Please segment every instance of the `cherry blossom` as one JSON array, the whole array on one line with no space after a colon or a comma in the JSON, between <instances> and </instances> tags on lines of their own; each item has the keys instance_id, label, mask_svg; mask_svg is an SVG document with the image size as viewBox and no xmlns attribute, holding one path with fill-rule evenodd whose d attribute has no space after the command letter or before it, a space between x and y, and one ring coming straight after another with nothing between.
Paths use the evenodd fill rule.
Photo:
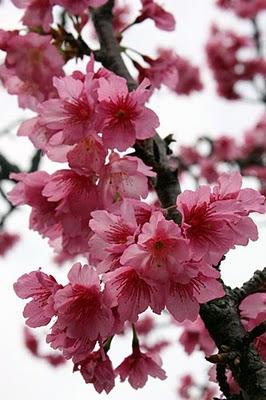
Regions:
<instances>
[{"instance_id":1,"label":"cherry blossom","mask_svg":"<svg viewBox=\"0 0 266 400\"><path fill-rule=\"evenodd\" d=\"M116 374L120 376L121 381L125 381L127 379L131 386L135 389L142 388L145 384L149 376L163 380L167 378L165 372L161 367L161 361L159 355L156 356L150 353L142 353L138 347L134 347L131 355L124 359L124 360L115 370Z\"/></svg>"},{"instance_id":2,"label":"cherry blossom","mask_svg":"<svg viewBox=\"0 0 266 400\"><path fill-rule=\"evenodd\" d=\"M92 383L96 391L100 394L103 390L108 394L113 388L115 384L114 380L115 378L115 374L113 368L112 363L109 357L105 354L103 355L101 351L97 351L90 354L90 356L81 362L80 365L75 364L74 370L79 370L84 379L86 383Z\"/></svg>"},{"instance_id":3,"label":"cherry blossom","mask_svg":"<svg viewBox=\"0 0 266 400\"><path fill-rule=\"evenodd\" d=\"M82 267L80 263L75 263L68 274L69 283L63 288L59 290L55 296L55 307L58 317L58 323L61 329L65 327L67 336L74 338L87 337L92 341L101 338L106 338L112 331L114 324L114 318L110 307L116 306L115 299L111 299L105 292L101 292L99 277L92 267L85 265Z\"/></svg>"},{"instance_id":4,"label":"cherry blossom","mask_svg":"<svg viewBox=\"0 0 266 400\"><path fill-rule=\"evenodd\" d=\"M11 0L15 6L19 8L26 9L25 13L22 19L23 24L28 26L34 28L41 26L46 32L49 32L52 21L52 0Z\"/></svg>"},{"instance_id":5,"label":"cherry blossom","mask_svg":"<svg viewBox=\"0 0 266 400\"><path fill-rule=\"evenodd\" d=\"M5 63L0 69L0 77L10 94L18 94L19 98L19 105L23 108L27 107L36 110L38 104L50 98L55 96L55 91L52 84L52 77L63 76L63 59L53 45L51 45L51 36L41 36L34 32L30 32L24 35L20 35L17 31L10 31L6 32L2 30L0 32L0 49L7 52Z\"/></svg>"},{"instance_id":6,"label":"cherry blossom","mask_svg":"<svg viewBox=\"0 0 266 400\"><path fill-rule=\"evenodd\" d=\"M106 147L112 149L116 148L121 151L125 150L129 147L134 145L136 139L142 140L155 136L155 130L159 125L159 121L157 115L151 110L144 105L149 95L147 88L149 85L149 81L145 80L139 85L137 89L129 93L125 79L114 75L107 79L99 78L99 84L98 95L99 103L97 110L99 117L99 129L103 134L103 142Z\"/></svg>"},{"instance_id":7,"label":"cherry blossom","mask_svg":"<svg viewBox=\"0 0 266 400\"><path fill-rule=\"evenodd\" d=\"M9 232L1 230L0 233L0 257L2 257L11 249L19 239L19 237L17 234L13 234Z\"/></svg>"},{"instance_id":8,"label":"cherry blossom","mask_svg":"<svg viewBox=\"0 0 266 400\"><path fill-rule=\"evenodd\" d=\"M138 17L135 22L138 23L143 21L148 18L152 19L154 21L157 28L168 31L171 31L175 29L175 21L174 16L170 13L166 11L153 0L141 0L142 6L141 13Z\"/></svg>"},{"instance_id":9,"label":"cherry blossom","mask_svg":"<svg viewBox=\"0 0 266 400\"><path fill-rule=\"evenodd\" d=\"M35 327L47 325L55 314L54 303L54 296L61 287L52 276L50 276L40 271L35 271L22 275L14 285L14 289L16 293L20 298L25 299L32 297L32 300L25 306L23 314L26 319L27 317L26 324L31 327Z\"/></svg>"}]
</instances>

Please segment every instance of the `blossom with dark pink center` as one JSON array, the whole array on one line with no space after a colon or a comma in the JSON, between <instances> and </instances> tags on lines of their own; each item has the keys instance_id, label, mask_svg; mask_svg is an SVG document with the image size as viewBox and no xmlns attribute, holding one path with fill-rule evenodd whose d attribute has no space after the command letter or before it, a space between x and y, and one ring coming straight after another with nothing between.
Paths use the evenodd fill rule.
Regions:
<instances>
[{"instance_id":1,"label":"blossom with dark pink center","mask_svg":"<svg viewBox=\"0 0 266 400\"><path fill-rule=\"evenodd\" d=\"M55 307L58 318L58 324L62 329L66 329L66 335L72 338L77 338L86 337L92 341L94 340L107 338L112 332L114 325L114 318L112 313L112 309L116 304L115 298L108 296L107 292L101 290L99 277L94 269L86 265L82 267L80 263L75 263L68 274L69 283L62 289L57 292L55 298Z\"/></svg>"},{"instance_id":2,"label":"blossom with dark pink center","mask_svg":"<svg viewBox=\"0 0 266 400\"><path fill-rule=\"evenodd\" d=\"M89 223L90 227L95 234L92 237L89 242L90 252L90 261L97 265L98 272L105 272L121 266L120 262L120 258L126 248L134 242L134 237L138 229L133 209L127 202L121 205L121 215L115 215L110 213L105 210L99 210L91 213L92 218Z\"/></svg>"},{"instance_id":3,"label":"blossom with dark pink center","mask_svg":"<svg viewBox=\"0 0 266 400\"><path fill-rule=\"evenodd\" d=\"M137 244L132 244L126 249L121 258L121 263L124 265L129 265L133 266L143 273L155 280L167 281L172 267L177 270L181 262L189 258L189 250L187 242L182 236L180 228L172 221L167 221L161 212L154 212L148 222L143 225L141 233L139 234Z\"/></svg>"},{"instance_id":4,"label":"blossom with dark pink center","mask_svg":"<svg viewBox=\"0 0 266 400\"><path fill-rule=\"evenodd\" d=\"M40 125L45 126L48 131L58 132L62 131L62 143L67 144L76 144L81 140L95 133L95 129L94 124L95 120L94 115L94 111L96 99L95 83L92 78L92 74L88 74L86 77L84 82L81 80L70 76L59 79L54 77L54 86L57 90L58 94L58 99L51 99L43 103L39 108L40 117L39 118Z\"/></svg>"},{"instance_id":5,"label":"blossom with dark pink center","mask_svg":"<svg viewBox=\"0 0 266 400\"><path fill-rule=\"evenodd\" d=\"M84 218L89 217L89 213L98 207L99 203L98 194L94 183L91 178L77 174L72 170L58 170L50 176L49 180L44 187L41 194L50 202L55 202L58 204L56 208L56 213L61 215L70 213L70 215L82 217Z\"/></svg>"},{"instance_id":6,"label":"blossom with dark pink center","mask_svg":"<svg viewBox=\"0 0 266 400\"><path fill-rule=\"evenodd\" d=\"M115 385L115 375L111 360L110 359L107 354L103 354L104 350L103 351L99 351L91 353L87 358L78 364L75 364L74 371L79 370L84 379L87 384L92 383L96 391L100 394L103 390L108 394L112 390Z\"/></svg>"},{"instance_id":7,"label":"blossom with dark pink center","mask_svg":"<svg viewBox=\"0 0 266 400\"><path fill-rule=\"evenodd\" d=\"M153 281L153 280L141 275L137 270L129 266L124 266L106 274L105 273L104 279L106 286L114 295L117 299L119 316L122 321L127 321L136 322L139 314L145 311L150 306L153 310L155 312L159 314L164 307L165 302L164 299L164 287Z\"/></svg>"},{"instance_id":8,"label":"blossom with dark pink center","mask_svg":"<svg viewBox=\"0 0 266 400\"><path fill-rule=\"evenodd\" d=\"M132 198L139 199L141 197L146 198L149 192L148 187L148 177L155 177L156 175L151 169L151 168L144 164L142 160L137 157L126 156L120 157L117 153L113 152L110 157L109 162L102 170L101 172L99 184L99 189L104 206L108 209L114 204L119 202L125 198Z\"/></svg>"},{"instance_id":9,"label":"blossom with dark pink center","mask_svg":"<svg viewBox=\"0 0 266 400\"><path fill-rule=\"evenodd\" d=\"M99 123L98 130L103 133L103 142L106 147L112 149L116 148L120 151L126 150L128 147L133 146L137 139L143 140L155 136L155 130L159 125L159 121L157 115L151 110L144 105L149 95L147 88L149 85L149 81L145 80L139 85L137 89L129 93L125 79L114 75L111 75L108 80L100 77L99 82L98 96L99 102L97 110Z\"/></svg>"},{"instance_id":10,"label":"blossom with dark pink center","mask_svg":"<svg viewBox=\"0 0 266 400\"><path fill-rule=\"evenodd\" d=\"M135 23L138 23L143 21L147 19L151 19L154 21L157 28L167 31L171 31L175 29L175 20L174 16L170 13L166 11L153 0L141 0L142 6L141 13L136 20Z\"/></svg>"},{"instance_id":11,"label":"blossom with dark pink center","mask_svg":"<svg viewBox=\"0 0 266 400\"><path fill-rule=\"evenodd\" d=\"M26 319L26 324L31 327L37 327L47 325L55 314L54 303L54 297L56 293L62 286L58 284L54 278L40 271L34 271L27 274L22 275L14 285L14 289L18 297L25 299L32 298L32 300L25 306L23 314Z\"/></svg>"},{"instance_id":12,"label":"blossom with dark pink center","mask_svg":"<svg viewBox=\"0 0 266 400\"><path fill-rule=\"evenodd\" d=\"M177 207L183 216L182 227L183 232L189 240L193 258L198 259L205 257L206 261L212 264L217 264L225 253L237 244L243 245L247 245L249 239L256 240L258 236L256 224L247 216L252 212L265 212L265 198L255 190L251 189L241 189L241 183L242 181L240 173L234 173L230 174L223 174L218 180L218 185L214 187L212 192L209 186L201 186L195 191L186 190L177 197Z\"/></svg>"},{"instance_id":13,"label":"blossom with dark pink center","mask_svg":"<svg viewBox=\"0 0 266 400\"><path fill-rule=\"evenodd\" d=\"M126 357L122 363L117 367L115 371L117 375L119 375L122 382L128 379L129 384L135 389L141 388L147 383L148 376L152 376L154 378L158 378L162 380L166 379L165 371L161 367L161 360L159 356L151 353L142 353L138 346L133 348L133 352L130 356Z\"/></svg>"}]
</instances>

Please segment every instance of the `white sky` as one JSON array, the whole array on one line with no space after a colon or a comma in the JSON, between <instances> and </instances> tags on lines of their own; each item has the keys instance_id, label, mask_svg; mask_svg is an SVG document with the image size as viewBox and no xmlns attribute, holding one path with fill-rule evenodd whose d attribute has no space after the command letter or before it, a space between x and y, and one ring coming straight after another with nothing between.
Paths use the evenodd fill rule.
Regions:
<instances>
[{"instance_id":1,"label":"white sky","mask_svg":"<svg viewBox=\"0 0 266 400\"><path fill-rule=\"evenodd\" d=\"M263 110L262 105L248 104L241 101L230 102L217 97L207 70L203 47L207 37L210 23L215 19L226 26L237 27L242 31L250 30L248 23L242 23L227 14L218 12L213 6L215 0L165 0L164 2L177 18L177 30L171 34L154 29L153 22L146 22L127 33L124 43L149 55L157 46L174 47L179 54L188 57L202 67L204 80L208 87L205 91L189 97L182 96L178 97L164 90L154 95L151 105L161 118L161 134L175 133L176 139L182 143L190 143L200 134L210 134L216 136L223 133L229 133L239 137L243 130L251 126ZM0 296L2 328L0 332L1 343L0 358L0 375L2 379L0 387L0 398L7 399L35 400L58 399L99 399L100 397L91 386L85 384L80 376L71 372L71 363L62 368L54 369L39 360L33 359L21 345L21 329L23 325L22 309L25 303L14 295L12 284L23 273L42 267L44 271L55 274L59 281L64 279L66 272L53 266L51 262L51 253L46 242L36 234L27 230L28 212L19 209L8 221L8 226L11 231L20 231L24 238L10 254L0 261ZM108 395L109 399L146 400L148 396L154 399L178 400L175 392L177 377L191 370L200 379L207 364L201 363L203 357L199 354L186 358L182 349L176 345L164 353L163 360L169 380L163 381L150 379L146 387L136 393L128 384L120 384ZM265 254L266 224L265 217L259 218L260 238L258 242L252 243L247 247L240 247L229 254L222 268L222 274L227 284L239 285L249 278L254 270L265 266ZM25 154L31 153L31 145L22 138L16 139L14 135L0 138L0 149L25 168ZM16 98L0 92L1 125L0 130L14 120L28 114L17 108ZM20 14L10 1L6 0L0 9L0 28L13 30ZM112 351L115 366L130 352L130 338L126 338ZM178 336L177 329L162 329L158 333L161 338L172 337L175 343ZM101 398L107 397L102 393Z\"/></svg>"}]
</instances>

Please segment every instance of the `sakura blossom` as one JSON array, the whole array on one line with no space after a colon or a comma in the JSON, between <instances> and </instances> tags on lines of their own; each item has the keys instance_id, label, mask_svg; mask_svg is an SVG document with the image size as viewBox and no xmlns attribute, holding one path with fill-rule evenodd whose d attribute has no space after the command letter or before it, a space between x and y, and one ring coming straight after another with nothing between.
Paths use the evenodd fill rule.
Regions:
<instances>
[{"instance_id":1,"label":"sakura blossom","mask_svg":"<svg viewBox=\"0 0 266 400\"><path fill-rule=\"evenodd\" d=\"M153 88L159 89L162 84L166 86L175 93L188 95L193 91L199 91L203 88L201 81L198 68L194 66L185 58L174 53L172 50L161 48L157 50L158 57L154 59L147 56L143 57L146 63L148 63L150 67L145 68L135 61L135 65L139 72L139 81L142 81L145 77L149 79Z\"/></svg>"},{"instance_id":2,"label":"sakura blossom","mask_svg":"<svg viewBox=\"0 0 266 400\"><path fill-rule=\"evenodd\" d=\"M108 394L112 390L115 385L115 375L111 360L110 359L107 354L102 354L101 350L90 354L89 357L82 361L81 363L74 366L74 371L79 370L84 379L86 383L92 383L96 391L100 394L103 390Z\"/></svg>"},{"instance_id":3,"label":"sakura blossom","mask_svg":"<svg viewBox=\"0 0 266 400\"><path fill-rule=\"evenodd\" d=\"M61 287L52 276L50 276L40 271L35 271L22 275L14 285L14 290L19 297L23 299L32 298L32 300L25 306L23 314L27 320L26 322L29 327L37 327L47 325L55 314L54 303L54 295Z\"/></svg>"},{"instance_id":4,"label":"sakura blossom","mask_svg":"<svg viewBox=\"0 0 266 400\"><path fill-rule=\"evenodd\" d=\"M266 293L254 293L244 299L239 306L242 323L247 331L250 331L258 325L264 322L266 318ZM255 345L259 353L264 360L266 360L266 353L265 349L266 339L266 333L258 336L255 340Z\"/></svg>"},{"instance_id":5,"label":"sakura blossom","mask_svg":"<svg viewBox=\"0 0 266 400\"><path fill-rule=\"evenodd\" d=\"M23 24L28 26L34 28L41 26L46 32L49 32L51 24L53 20L52 15L52 0L12 0L15 6L22 9L26 9L25 13L22 19Z\"/></svg>"},{"instance_id":6,"label":"sakura blossom","mask_svg":"<svg viewBox=\"0 0 266 400\"><path fill-rule=\"evenodd\" d=\"M241 189L241 176L238 172L230 174L223 174L218 180L218 185L213 187L213 192L208 186L201 186L195 191L185 191L177 197L177 206L183 216L182 227L184 235L189 241L193 256L196 260L204 256L206 261L215 265L219 262L224 254L231 248L238 244L247 246L248 240L257 240L258 235L256 225L248 215L252 212L264 213L265 207L265 198L256 191L252 189Z\"/></svg>"},{"instance_id":7,"label":"sakura blossom","mask_svg":"<svg viewBox=\"0 0 266 400\"><path fill-rule=\"evenodd\" d=\"M246 1L244 0L217 0L217 4L221 7L226 9L230 9L234 12L240 17L245 18L252 18L256 17L259 12L262 11L266 9L266 5L265 0Z\"/></svg>"},{"instance_id":8,"label":"sakura blossom","mask_svg":"<svg viewBox=\"0 0 266 400\"><path fill-rule=\"evenodd\" d=\"M64 63L63 59L59 54L55 47L51 43L51 36L41 36L36 33L32 32L22 35L15 31L6 31L0 30L0 49L7 53L5 62L0 69L0 78L10 94L17 94L19 97L19 105L23 108L29 108L35 111L38 104L55 96L55 91L52 84L53 77L62 76L64 75L62 68Z\"/></svg>"},{"instance_id":9,"label":"sakura blossom","mask_svg":"<svg viewBox=\"0 0 266 400\"><path fill-rule=\"evenodd\" d=\"M149 81L145 80L139 85L137 89L129 93L125 79L117 76L112 76L107 80L100 77L98 93L99 104L96 111L100 117L99 122L99 130L103 135L103 142L106 147L112 149L116 148L117 150L122 151L133 145L137 139L142 140L155 136L155 130L159 125L159 121L157 115L150 109L144 106L149 96L149 92L147 88L149 85Z\"/></svg>"},{"instance_id":10,"label":"sakura blossom","mask_svg":"<svg viewBox=\"0 0 266 400\"><path fill-rule=\"evenodd\" d=\"M216 347L215 344L209 335L207 330L203 322L199 316L194 322L188 321L184 321L182 324L183 332L179 339L179 341L182 345L187 354L191 354L195 349L195 348L199 348L207 356L211 355L214 351Z\"/></svg>"},{"instance_id":11,"label":"sakura blossom","mask_svg":"<svg viewBox=\"0 0 266 400\"><path fill-rule=\"evenodd\" d=\"M115 370L116 374L120 376L121 381L125 381L127 379L131 386L135 389L142 388L145 384L149 376L163 380L167 378L165 372L161 367L161 361L159 356L155 357L154 355L147 353L142 353L137 346L135 347L132 354L126 358L124 360Z\"/></svg>"},{"instance_id":12,"label":"sakura blossom","mask_svg":"<svg viewBox=\"0 0 266 400\"><path fill-rule=\"evenodd\" d=\"M103 5L108 1L106 0L57 0L51 0L53 4L56 4L61 6L68 10L68 11L74 15L79 15L83 13L88 7L95 7L95 8L99 7Z\"/></svg>"},{"instance_id":13,"label":"sakura blossom","mask_svg":"<svg viewBox=\"0 0 266 400\"><path fill-rule=\"evenodd\" d=\"M166 11L158 4L153 0L141 0L142 6L141 13L136 20L136 24L137 23L141 22L148 18L152 19L154 22L157 28L168 31L171 31L175 29L175 21L174 16L170 13Z\"/></svg>"},{"instance_id":14,"label":"sakura blossom","mask_svg":"<svg viewBox=\"0 0 266 400\"><path fill-rule=\"evenodd\" d=\"M15 234L5 231L1 230L0 233L0 255L1 257L5 256L6 253L11 250L14 245L20 240L19 235Z\"/></svg>"},{"instance_id":15,"label":"sakura blossom","mask_svg":"<svg viewBox=\"0 0 266 400\"><path fill-rule=\"evenodd\" d=\"M115 297L111 302L110 297L106 292L101 292L99 278L93 268L86 265L82 267L80 263L75 263L68 274L69 284L59 290L55 296L55 307L58 317L58 323L61 329L66 329L66 335L72 338L86 337L92 341L101 338L105 338L113 332L114 320L110 306L115 306L116 302Z\"/></svg>"}]
</instances>

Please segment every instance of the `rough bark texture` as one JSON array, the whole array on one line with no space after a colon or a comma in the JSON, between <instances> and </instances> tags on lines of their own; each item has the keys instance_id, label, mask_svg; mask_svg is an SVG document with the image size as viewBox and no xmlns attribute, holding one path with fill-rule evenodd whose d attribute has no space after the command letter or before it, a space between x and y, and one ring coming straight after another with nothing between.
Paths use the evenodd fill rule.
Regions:
<instances>
[{"instance_id":1,"label":"rough bark texture","mask_svg":"<svg viewBox=\"0 0 266 400\"><path fill-rule=\"evenodd\" d=\"M200 314L209 332L220 351L227 354L224 360L224 365L232 370L233 374L241 389L241 395L232 397L228 392L228 388L224 375L225 367L218 367L218 376L221 380L220 385L225 390L227 399L256 400L266 400L266 364L261 360L252 343L246 342L246 332L240 320L238 309L239 302L247 295L258 291L265 291L266 279L266 269L262 272L257 272L254 279L244 285L242 289L233 289L225 287L226 295L221 299L217 299L201 306ZM147 164L152 166L157 173L155 188L163 208L170 207L168 217L180 223L180 216L173 206L180 191L177 171L172 171L168 165L167 150L167 145L157 134L156 137L136 144L135 148L136 154ZM129 89L132 90L136 87L136 83L130 74L122 58L119 45L112 28L112 10L114 1L110 0L101 8L92 10L93 21L98 35L101 47L97 54L97 58L106 67L127 80Z\"/></svg>"}]
</instances>

